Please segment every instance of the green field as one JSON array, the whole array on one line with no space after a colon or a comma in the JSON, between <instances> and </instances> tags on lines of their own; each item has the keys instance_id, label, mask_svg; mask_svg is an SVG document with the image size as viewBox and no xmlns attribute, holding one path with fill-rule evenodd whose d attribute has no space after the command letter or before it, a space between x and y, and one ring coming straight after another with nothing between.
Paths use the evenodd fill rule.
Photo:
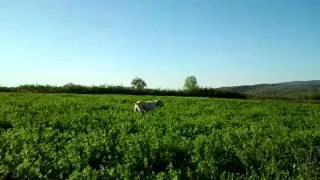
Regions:
<instances>
[{"instance_id":1,"label":"green field","mask_svg":"<svg viewBox=\"0 0 320 180\"><path fill-rule=\"evenodd\" d=\"M293 178L316 179L320 177L320 104L292 103L276 101L240 100L199 98L135 96L115 95L81 95L59 94L16 94L2 93L0 97L0 120L4 128L0 128L0 179L16 178L21 179L91 179L223 179L227 178L256 179ZM148 100L151 99L162 99L166 106L153 112L142 115L133 113L133 103L138 100ZM10 122L13 128L5 128L5 122Z\"/></svg>"}]
</instances>

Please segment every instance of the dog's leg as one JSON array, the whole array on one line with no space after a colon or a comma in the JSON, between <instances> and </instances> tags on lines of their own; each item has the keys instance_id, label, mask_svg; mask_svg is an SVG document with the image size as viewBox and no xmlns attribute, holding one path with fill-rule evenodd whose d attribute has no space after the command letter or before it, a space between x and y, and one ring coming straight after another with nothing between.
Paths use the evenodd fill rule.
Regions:
<instances>
[{"instance_id":1,"label":"dog's leg","mask_svg":"<svg viewBox=\"0 0 320 180\"><path fill-rule=\"evenodd\" d=\"M141 107L140 110L141 113L144 113L145 111L144 107Z\"/></svg>"},{"instance_id":2,"label":"dog's leg","mask_svg":"<svg viewBox=\"0 0 320 180\"><path fill-rule=\"evenodd\" d=\"M139 106L136 104L134 106L134 112L140 112Z\"/></svg>"}]
</instances>

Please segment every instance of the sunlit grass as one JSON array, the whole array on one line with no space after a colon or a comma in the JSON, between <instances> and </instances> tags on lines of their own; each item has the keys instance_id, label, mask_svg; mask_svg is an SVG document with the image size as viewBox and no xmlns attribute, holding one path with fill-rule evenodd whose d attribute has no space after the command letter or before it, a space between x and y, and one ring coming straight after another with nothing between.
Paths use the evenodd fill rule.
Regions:
<instances>
[{"instance_id":1,"label":"sunlit grass","mask_svg":"<svg viewBox=\"0 0 320 180\"><path fill-rule=\"evenodd\" d=\"M320 105L271 101L170 97L99 95L43 94L0 94L0 121L8 123L13 127L0 129L0 178L25 178L36 179L41 178L58 179L87 177L108 179L113 178L125 179L148 178L210 179L230 177L243 178L277 178L300 177L308 179L318 177L320 170ZM166 105L153 112L142 115L133 113L133 105L136 100L162 99Z\"/></svg>"}]
</instances>

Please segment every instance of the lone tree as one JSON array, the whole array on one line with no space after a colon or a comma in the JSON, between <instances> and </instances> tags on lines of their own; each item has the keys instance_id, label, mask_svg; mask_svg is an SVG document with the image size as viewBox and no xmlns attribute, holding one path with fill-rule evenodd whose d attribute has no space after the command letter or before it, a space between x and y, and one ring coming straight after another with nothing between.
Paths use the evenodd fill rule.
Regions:
<instances>
[{"instance_id":1,"label":"lone tree","mask_svg":"<svg viewBox=\"0 0 320 180\"><path fill-rule=\"evenodd\" d=\"M133 79L131 83L132 86L137 89L143 89L147 86L144 80L140 78L137 77Z\"/></svg>"},{"instance_id":2,"label":"lone tree","mask_svg":"<svg viewBox=\"0 0 320 180\"><path fill-rule=\"evenodd\" d=\"M195 76L188 76L185 80L184 89L187 90L195 90L199 88L199 86L197 84L197 80Z\"/></svg>"}]
</instances>

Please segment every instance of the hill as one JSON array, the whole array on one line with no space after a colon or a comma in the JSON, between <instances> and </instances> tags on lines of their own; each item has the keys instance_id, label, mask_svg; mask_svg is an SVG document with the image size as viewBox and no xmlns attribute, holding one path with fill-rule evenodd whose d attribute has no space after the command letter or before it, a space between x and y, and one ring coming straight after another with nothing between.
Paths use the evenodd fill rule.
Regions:
<instances>
[{"instance_id":1,"label":"hill","mask_svg":"<svg viewBox=\"0 0 320 180\"><path fill-rule=\"evenodd\" d=\"M240 93L255 97L278 98L302 98L319 99L320 89L320 80L312 80L310 81L296 81L279 83L269 84L244 85L244 86L222 87L218 89L225 90Z\"/></svg>"}]
</instances>

